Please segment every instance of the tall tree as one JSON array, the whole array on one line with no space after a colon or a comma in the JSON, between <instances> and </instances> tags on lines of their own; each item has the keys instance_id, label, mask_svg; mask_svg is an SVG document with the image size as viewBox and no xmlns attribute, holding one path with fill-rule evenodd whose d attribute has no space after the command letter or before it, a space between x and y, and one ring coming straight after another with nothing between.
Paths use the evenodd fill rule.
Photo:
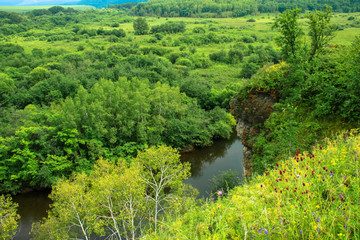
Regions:
<instances>
[{"instance_id":1,"label":"tall tree","mask_svg":"<svg viewBox=\"0 0 360 240\"><path fill-rule=\"evenodd\" d=\"M148 187L147 197L153 204L152 217L154 221L154 230L156 233L159 213L164 211L165 204L174 196L171 190L179 189L183 184L183 180L189 177L190 173L190 163L181 163L179 153L173 148L162 145L158 147L152 147L143 152L140 152L135 160L144 166L144 170L141 174L141 176ZM165 194L165 190L171 191L169 193Z\"/></svg>"},{"instance_id":2,"label":"tall tree","mask_svg":"<svg viewBox=\"0 0 360 240\"><path fill-rule=\"evenodd\" d=\"M311 50L309 59L310 61L318 54L319 54L334 36L334 29L335 31L334 25L330 24L332 9L328 5L324 11L317 11L307 14L307 18L310 20L308 24L310 29L309 34L311 37Z\"/></svg>"},{"instance_id":3,"label":"tall tree","mask_svg":"<svg viewBox=\"0 0 360 240\"><path fill-rule=\"evenodd\" d=\"M301 42L299 38L304 33L300 27L298 22L299 14L301 10L297 8L292 10L287 10L281 14L280 14L275 23L273 27L279 30L282 35L276 39L278 45L282 48L282 52L285 58L291 57L295 57L296 53L300 48Z\"/></svg>"},{"instance_id":4,"label":"tall tree","mask_svg":"<svg viewBox=\"0 0 360 240\"><path fill-rule=\"evenodd\" d=\"M135 31L136 36L137 35L143 35L147 34L149 30L149 26L145 18L140 17L136 19L133 24L133 27Z\"/></svg>"}]
</instances>

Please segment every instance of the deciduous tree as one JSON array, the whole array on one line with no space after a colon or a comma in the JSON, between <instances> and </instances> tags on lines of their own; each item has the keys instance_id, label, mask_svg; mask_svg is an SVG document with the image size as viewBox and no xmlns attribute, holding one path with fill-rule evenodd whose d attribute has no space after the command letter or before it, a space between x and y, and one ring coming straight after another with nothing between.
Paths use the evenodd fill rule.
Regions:
<instances>
[{"instance_id":1,"label":"deciduous tree","mask_svg":"<svg viewBox=\"0 0 360 240\"><path fill-rule=\"evenodd\" d=\"M9 196L0 195L0 240L5 240L12 239L16 232L16 230L18 226L18 221L20 217L17 213L17 209L18 205L15 203L13 203L11 197Z\"/></svg>"},{"instance_id":2,"label":"deciduous tree","mask_svg":"<svg viewBox=\"0 0 360 240\"><path fill-rule=\"evenodd\" d=\"M136 35L143 35L147 34L149 30L149 26L145 18L140 18L142 17L138 18L134 21L133 26Z\"/></svg>"}]
</instances>

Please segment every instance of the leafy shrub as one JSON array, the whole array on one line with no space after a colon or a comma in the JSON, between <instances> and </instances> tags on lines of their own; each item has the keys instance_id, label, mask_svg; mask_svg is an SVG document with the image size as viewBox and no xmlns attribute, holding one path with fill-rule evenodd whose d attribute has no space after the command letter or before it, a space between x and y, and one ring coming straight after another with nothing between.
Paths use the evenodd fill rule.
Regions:
<instances>
[{"instance_id":1,"label":"leafy shrub","mask_svg":"<svg viewBox=\"0 0 360 240\"><path fill-rule=\"evenodd\" d=\"M250 19L248 19L247 22L256 22L256 20L252 18Z\"/></svg>"},{"instance_id":2,"label":"leafy shrub","mask_svg":"<svg viewBox=\"0 0 360 240\"><path fill-rule=\"evenodd\" d=\"M243 36L241 40L246 43L254 43L255 42L254 38L248 36L244 36L244 38Z\"/></svg>"},{"instance_id":3,"label":"leafy shrub","mask_svg":"<svg viewBox=\"0 0 360 240\"><path fill-rule=\"evenodd\" d=\"M156 39L158 40L162 40L164 36L164 35L160 33L156 33L155 36Z\"/></svg>"},{"instance_id":4,"label":"leafy shrub","mask_svg":"<svg viewBox=\"0 0 360 240\"><path fill-rule=\"evenodd\" d=\"M218 52L212 53L209 55L210 60L214 61L219 62L227 63L228 59L227 57L227 53L223 50Z\"/></svg>"},{"instance_id":5,"label":"leafy shrub","mask_svg":"<svg viewBox=\"0 0 360 240\"><path fill-rule=\"evenodd\" d=\"M166 34L176 33L185 32L186 28L186 26L184 22L167 22L165 23L157 26L153 26L151 29L151 33L168 33Z\"/></svg>"},{"instance_id":6,"label":"leafy shrub","mask_svg":"<svg viewBox=\"0 0 360 240\"><path fill-rule=\"evenodd\" d=\"M191 60L184 58L179 58L176 60L176 64L179 65L181 65L189 67L192 67L193 64Z\"/></svg>"},{"instance_id":7,"label":"leafy shrub","mask_svg":"<svg viewBox=\"0 0 360 240\"><path fill-rule=\"evenodd\" d=\"M259 70L261 68L258 65L252 62L248 62L244 64L240 73L240 77L247 78L249 78Z\"/></svg>"},{"instance_id":8,"label":"leafy shrub","mask_svg":"<svg viewBox=\"0 0 360 240\"><path fill-rule=\"evenodd\" d=\"M116 28L119 27L119 23L112 23L111 26L112 27Z\"/></svg>"},{"instance_id":9,"label":"leafy shrub","mask_svg":"<svg viewBox=\"0 0 360 240\"><path fill-rule=\"evenodd\" d=\"M122 29L115 29L111 31L111 35L114 35L119 38L123 38L126 37L126 34L124 30Z\"/></svg>"},{"instance_id":10,"label":"leafy shrub","mask_svg":"<svg viewBox=\"0 0 360 240\"><path fill-rule=\"evenodd\" d=\"M223 171L220 175L216 176L211 179L212 185L211 190L211 194L213 195L220 191L222 192L222 195L227 195L228 192L237 186L241 185L241 179L240 181L239 173L233 170L226 170L228 171Z\"/></svg>"},{"instance_id":11,"label":"leafy shrub","mask_svg":"<svg viewBox=\"0 0 360 240\"><path fill-rule=\"evenodd\" d=\"M194 28L193 29L193 33L205 33L206 32L204 28L200 27L196 27Z\"/></svg>"}]
</instances>

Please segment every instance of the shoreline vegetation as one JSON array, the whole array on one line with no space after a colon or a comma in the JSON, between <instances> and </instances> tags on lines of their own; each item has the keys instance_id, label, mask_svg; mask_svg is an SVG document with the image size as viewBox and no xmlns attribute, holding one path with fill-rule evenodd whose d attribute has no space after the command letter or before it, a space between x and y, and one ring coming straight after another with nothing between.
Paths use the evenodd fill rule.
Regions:
<instances>
[{"instance_id":1,"label":"shoreline vegetation","mask_svg":"<svg viewBox=\"0 0 360 240\"><path fill-rule=\"evenodd\" d=\"M169 1L167 6L163 1L155 0L144 3L121 5L105 9L80 10L57 6L46 9L35 9L23 14L0 11L0 191L16 193L25 188L52 188L51 198L53 202L49 217L33 227L33 239L56 238L90 238L92 234L121 238L176 239L223 239L254 238L331 239L336 238L359 239L359 190L360 185L358 157L360 142L358 130L360 119L359 73L360 59L360 15L357 3L329 6L316 2L321 10L303 10L284 5L282 12L258 14L258 10L241 8L240 1L203 2L196 8L187 1ZM181 182L189 173L189 165L180 163L178 149L194 146L208 146L218 138L228 138L239 117L230 115L229 101L237 98L237 109L243 108L251 116L258 106L246 106L246 100L255 100L255 94L276 94L277 100L265 122L251 126L251 131L239 133L248 136L247 144L251 149L253 176L249 182L233 189L220 189L213 198L200 202L196 200L196 191ZM0 229L0 239L11 239L16 230L18 217L15 206L9 198L1 196L0 217L5 222ZM181 5L182 12L172 8ZM238 7L246 12L237 12Z\"/></svg>"}]
</instances>

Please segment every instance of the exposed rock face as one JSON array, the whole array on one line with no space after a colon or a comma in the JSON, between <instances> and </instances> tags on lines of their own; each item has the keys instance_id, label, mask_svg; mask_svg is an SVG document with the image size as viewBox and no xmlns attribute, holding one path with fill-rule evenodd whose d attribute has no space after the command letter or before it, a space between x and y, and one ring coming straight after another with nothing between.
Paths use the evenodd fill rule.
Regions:
<instances>
[{"instance_id":1,"label":"exposed rock face","mask_svg":"<svg viewBox=\"0 0 360 240\"><path fill-rule=\"evenodd\" d=\"M236 97L230 102L231 111L237 121L236 131L238 135L241 139L243 146L243 157L244 175L247 177L251 175L253 162L252 156L252 152L253 144L250 140L254 137L259 135L260 131L260 128L273 111L273 106L278 100L278 94L274 91L270 91L252 90L245 99L241 99Z\"/></svg>"}]
</instances>

